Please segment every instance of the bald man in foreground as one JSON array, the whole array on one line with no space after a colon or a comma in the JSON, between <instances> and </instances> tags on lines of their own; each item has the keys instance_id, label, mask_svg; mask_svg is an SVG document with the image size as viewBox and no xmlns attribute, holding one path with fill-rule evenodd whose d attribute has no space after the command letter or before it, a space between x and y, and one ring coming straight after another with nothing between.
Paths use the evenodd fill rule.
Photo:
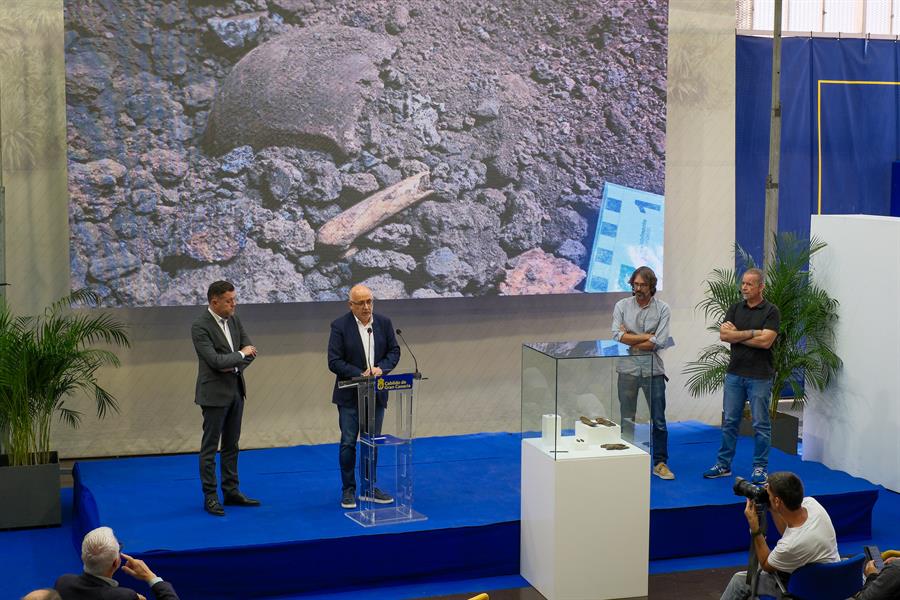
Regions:
<instances>
[{"instance_id":1,"label":"bald man in foreground","mask_svg":"<svg viewBox=\"0 0 900 600\"><path fill-rule=\"evenodd\" d=\"M38 589L40 590L35 590L23 596L21 600L62 600L59 593L52 589Z\"/></svg>"},{"instance_id":2,"label":"bald man in foreground","mask_svg":"<svg viewBox=\"0 0 900 600\"><path fill-rule=\"evenodd\" d=\"M337 375L331 400L338 407L341 436L339 455L342 482L341 505L343 509L352 509L357 507L357 485L355 471L357 438L361 430L375 436L380 435L388 396L387 392L376 392L374 418L371 423L367 422L366 415L358 415L357 388L338 389L338 382L362 376L380 376L389 372L396 366L400 358L400 350L390 318L374 313L374 298L371 290L363 285L357 285L350 289L348 313L332 322L328 347L328 369ZM374 486L372 495L363 499L380 504L391 504L394 498Z\"/></svg>"}]
</instances>

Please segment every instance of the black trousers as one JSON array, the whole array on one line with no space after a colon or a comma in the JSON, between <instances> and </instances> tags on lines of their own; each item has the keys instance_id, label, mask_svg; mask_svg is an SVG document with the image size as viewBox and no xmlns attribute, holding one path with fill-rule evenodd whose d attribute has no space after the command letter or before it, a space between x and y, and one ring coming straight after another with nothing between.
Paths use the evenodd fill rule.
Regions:
<instances>
[{"instance_id":1,"label":"black trousers","mask_svg":"<svg viewBox=\"0 0 900 600\"><path fill-rule=\"evenodd\" d=\"M208 406L201 406L203 417L203 430L199 457L200 475L204 496L217 495L217 483L215 467L215 457L221 441L220 463L221 485L224 496L239 492L238 464L239 445L244 399L240 386L236 385L234 398L230 405L224 407Z\"/></svg>"}]
</instances>

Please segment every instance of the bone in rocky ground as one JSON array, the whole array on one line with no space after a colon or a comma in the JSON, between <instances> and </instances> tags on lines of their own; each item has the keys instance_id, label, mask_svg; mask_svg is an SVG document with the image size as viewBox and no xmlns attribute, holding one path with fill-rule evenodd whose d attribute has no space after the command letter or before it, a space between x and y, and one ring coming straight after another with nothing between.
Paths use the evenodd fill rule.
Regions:
<instances>
[{"instance_id":1,"label":"bone in rocky ground","mask_svg":"<svg viewBox=\"0 0 900 600\"><path fill-rule=\"evenodd\" d=\"M348 247L357 237L367 233L382 223L431 194L434 190L426 189L429 185L429 171L423 171L375 193L326 222L320 229L317 235L317 241L324 246Z\"/></svg>"}]
</instances>

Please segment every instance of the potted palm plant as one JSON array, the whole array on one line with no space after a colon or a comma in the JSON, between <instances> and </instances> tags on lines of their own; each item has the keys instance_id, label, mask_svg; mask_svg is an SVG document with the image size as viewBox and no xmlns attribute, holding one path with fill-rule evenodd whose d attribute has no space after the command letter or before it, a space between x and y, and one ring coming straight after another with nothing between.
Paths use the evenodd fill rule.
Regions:
<instances>
[{"instance_id":1,"label":"potted palm plant","mask_svg":"<svg viewBox=\"0 0 900 600\"><path fill-rule=\"evenodd\" d=\"M770 412L773 422L773 447L796 454L797 426L796 419L777 411L779 400L784 397L792 397L795 406L806 402L807 385L823 391L842 364L834 349L835 327L838 316L838 302L811 280L809 268L810 258L826 246L823 241L802 239L791 233L778 233L774 240L774 260L766 272L764 298L778 307L781 315L780 332L772 348L774 375ZM751 256L736 244L736 261L741 269L717 268L706 282L705 298L696 306L704 312L710 331L717 333L728 308L741 300L739 286L740 276L746 269L756 266ZM687 387L690 394L696 396L714 393L722 387L730 356L730 346L717 343L703 349L695 361L687 363L683 371L688 376ZM751 433L747 422L742 428L742 433ZM787 429L787 441L781 434Z\"/></svg>"},{"instance_id":2,"label":"potted palm plant","mask_svg":"<svg viewBox=\"0 0 900 600\"><path fill-rule=\"evenodd\" d=\"M104 366L119 366L119 360L111 350L94 346L99 343L121 347L130 345L125 326L108 314L71 310L78 305L97 305L97 295L89 290L79 290L61 299L46 309L41 316L14 316L4 297L0 299L0 448L4 452L0 463L0 529L50 525L58 525L61 521L59 490L59 469L55 451L51 453L51 430L54 418L73 428L79 425L82 415L65 403L76 393L86 393L93 398L98 418L118 409L116 399L97 382L97 371Z\"/></svg>"}]
</instances>

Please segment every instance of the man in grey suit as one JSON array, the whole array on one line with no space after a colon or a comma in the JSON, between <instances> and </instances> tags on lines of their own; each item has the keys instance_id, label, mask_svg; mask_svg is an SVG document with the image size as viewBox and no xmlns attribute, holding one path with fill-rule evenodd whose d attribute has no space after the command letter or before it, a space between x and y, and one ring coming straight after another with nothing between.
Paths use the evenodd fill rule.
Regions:
<instances>
[{"instance_id":1,"label":"man in grey suit","mask_svg":"<svg viewBox=\"0 0 900 600\"><path fill-rule=\"evenodd\" d=\"M221 484L225 505L260 506L260 501L245 496L240 492L237 468L242 415L246 393L243 371L257 355L257 350L252 344L235 312L236 294L234 285L226 281L216 281L209 286L207 296L209 305L204 313L194 321L191 330L193 344L199 360L195 397L195 403L201 407L203 416L203 430L199 459L205 511L216 516L225 516L225 510L218 500L215 467L215 456L221 442L220 464Z\"/></svg>"}]
</instances>

